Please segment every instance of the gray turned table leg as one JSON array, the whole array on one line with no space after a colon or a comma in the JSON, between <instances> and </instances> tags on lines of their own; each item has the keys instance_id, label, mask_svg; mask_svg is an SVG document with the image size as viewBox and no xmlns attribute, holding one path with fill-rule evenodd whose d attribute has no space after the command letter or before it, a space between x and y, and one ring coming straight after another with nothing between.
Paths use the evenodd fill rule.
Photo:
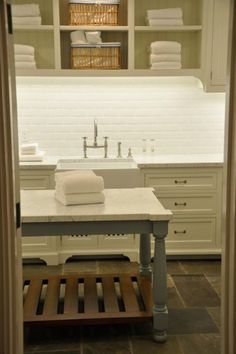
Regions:
<instances>
[{"instance_id":1,"label":"gray turned table leg","mask_svg":"<svg viewBox=\"0 0 236 354\"><path fill-rule=\"evenodd\" d=\"M158 342L162 342L166 341L167 337L168 320L167 299L167 272L166 261L165 242L165 238L168 232L168 221L158 221L153 223L153 235L155 239L154 259L153 272L153 318L154 340Z\"/></svg>"},{"instance_id":2,"label":"gray turned table leg","mask_svg":"<svg viewBox=\"0 0 236 354\"><path fill-rule=\"evenodd\" d=\"M144 275L151 276L152 272L151 265L150 266L151 260L151 253L150 238L150 234L140 234L140 245L139 249L140 267L140 274Z\"/></svg>"}]
</instances>

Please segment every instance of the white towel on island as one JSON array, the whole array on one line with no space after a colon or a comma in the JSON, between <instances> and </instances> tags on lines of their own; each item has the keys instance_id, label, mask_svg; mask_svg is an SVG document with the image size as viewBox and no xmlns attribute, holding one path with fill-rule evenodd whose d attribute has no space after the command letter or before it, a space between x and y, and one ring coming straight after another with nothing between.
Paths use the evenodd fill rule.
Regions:
<instances>
[{"instance_id":1,"label":"white towel on island","mask_svg":"<svg viewBox=\"0 0 236 354\"><path fill-rule=\"evenodd\" d=\"M181 54L150 54L150 63L163 62L181 62Z\"/></svg>"},{"instance_id":2,"label":"white towel on island","mask_svg":"<svg viewBox=\"0 0 236 354\"><path fill-rule=\"evenodd\" d=\"M40 25L42 24L42 20L41 16L37 16L33 17L27 16L29 17L12 17L13 25Z\"/></svg>"},{"instance_id":3,"label":"white towel on island","mask_svg":"<svg viewBox=\"0 0 236 354\"><path fill-rule=\"evenodd\" d=\"M151 68L152 70L167 69L181 69L182 65L181 66L181 62L175 62L171 61L173 62L160 62L152 63Z\"/></svg>"},{"instance_id":4,"label":"white towel on island","mask_svg":"<svg viewBox=\"0 0 236 354\"><path fill-rule=\"evenodd\" d=\"M152 26L182 26L183 24L183 19L181 18L177 19L146 19L147 25Z\"/></svg>"},{"instance_id":5,"label":"white towel on island","mask_svg":"<svg viewBox=\"0 0 236 354\"><path fill-rule=\"evenodd\" d=\"M80 194L89 193L97 193L103 191L104 187L104 181L102 177L94 174L94 172L89 170L86 172L82 170L77 170L76 173L66 173L63 177L61 173L57 173L55 177L56 185L65 195L71 194L75 194L82 193Z\"/></svg>"},{"instance_id":6,"label":"white towel on island","mask_svg":"<svg viewBox=\"0 0 236 354\"><path fill-rule=\"evenodd\" d=\"M90 32L85 32L85 34L87 42L95 44L98 43L102 43L101 34L101 32L99 31L88 31Z\"/></svg>"},{"instance_id":7,"label":"white towel on island","mask_svg":"<svg viewBox=\"0 0 236 354\"><path fill-rule=\"evenodd\" d=\"M33 55L34 55L35 50L33 46L18 44L14 44L14 53L16 54Z\"/></svg>"},{"instance_id":8,"label":"white towel on island","mask_svg":"<svg viewBox=\"0 0 236 354\"><path fill-rule=\"evenodd\" d=\"M181 45L179 42L173 41L154 41L156 42L152 42L150 46L151 52L153 54L165 54L169 53L173 54L177 54L181 53Z\"/></svg>"},{"instance_id":9,"label":"white towel on island","mask_svg":"<svg viewBox=\"0 0 236 354\"><path fill-rule=\"evenodd\" d=\"M34 62L24 61L26 62L20 61L16 61L15 64L15 68L18 69L37 69L36 64L35 60Z\"/></svg>"},{"instance_id":10,"label":"white towel on island","mask_svg":"<svg viewBox=\"0 0 236 354\"><path fill-rule=\"evenodd\" d=\"M21 5L12 4L12 16L15 17L35 16L40 16L40 9L38 4L19 4Z\"/></svg>"},{"instance_id":11,"label":"white towel on island","mask_svg":"<svg viewBox=\"0 0 236 354\"><path fill-rule=\"evenodd\" d=\"M156 19L161 18L159 19L172 18L182 18L183 14L183 12L181 8L166 8L164 9L153 9L147 10L147 17L150 19Z\"/></svg>"},{"instance_id":12,"label":"white towel on island","mask_svg":"<svg viewBox=\"0 0 236 354\"><path fill-rule=\"evenodd\" d=\"M104 203L105 199L105 196L103 192L95 193L88 193L68 194L64 194L56 190L55 193L55 198L63 204L66 205L80 205L93 204Z\"/></svg>"},{"instance_id":13,"label":"white towel on island","mask_svg":"<svg viewBox=\"0 0 236 354\"><path fill-rule=\"evenodd\" d=\"M81 30L77 30L70 33L71 42L75 44L83 44L87 43L87 42L84 31Z\"/></svg>"},{"instance_id":14,"label":"white towel on island","mask_svg":"<svg viewBox=\"0 0 236 354\"><path fill-rule=\"evenodd\" d=\"M15 61L20 62L34 62L35 60L35 59L34 55L19 54L15 54L14 57Z\"/></svg>"}]
</instances>

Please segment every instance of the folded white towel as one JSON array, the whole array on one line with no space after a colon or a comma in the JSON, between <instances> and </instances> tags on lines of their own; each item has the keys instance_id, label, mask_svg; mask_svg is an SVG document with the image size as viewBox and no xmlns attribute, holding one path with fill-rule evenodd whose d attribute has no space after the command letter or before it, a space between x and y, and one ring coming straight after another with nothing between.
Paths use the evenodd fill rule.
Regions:
<instances>
[{"instance_id":1,"label":"folded white towel","mask_svg":"<svg viewBox=\"0 0 236 354\"><path fill-rule=\"evenodd\" d=\"M15 54L14 57L15 61L20 62L34 62L35 60L35 59L34 55L29 55L19 54Z\"/></svg>"},{"instance_id":2,"label":"folded white towel","mask_svg":"<svg viewBox=\"0 0 236 354\"><path fill-rule=\"evenodd\" d=\"M35 50L33 46L18 44L14 44L14 52L15 54L34 55Z\"/></svg>"},{"instance_id":3,"label":"folded white towel","mask_svg":"<svg viewBox=\"0 0 236 354\"><path fill-rule=\"evenodd\" d=\"M89 172L79 172L82 170L77 170L77 173L67 173L66 175L62 176L56 176L55 178L56 182L56 186L61 189L64 194L85 193L94 193L101 192L104 188L104 181L102 177L96 175Z\"/></svg>"},{"instance_id":4,"label":"folded white towel","mask_svg":"<svg viewBox=\"0 0 236 354\"><path fill-rule=\"evenodd\" d=\"M24 61L26 62L20 61L16 61L15 64L15 68L18 69L37 69L36 64L35 60L34 62L30 62Z\"/></svg>"},{"instance_id":5,"label":"folded white towel","mask_svg":"<svg viewBox=\"0 0 236 354\"><path fill-rule=\"evenodd\" d=\"M90 43L101 43L102 41L101 36L101 32L99 31L88 31L90 32L85 32L86 40Z\"/></svg>"},{"instance_id":6,"label":"folded white towel","mask_svg":"<svg viewBox=\"0 0 236 354\"><path fill-rule=\"evenodd\" d=\"M183 12L181 8L167 8L165 9L153 9L147 10L147 16L149 19L153 19L162 18L162 19L167 18L182 18L183 14Z\"/></svg>"},{"instance_id":7,"label":"folded white towel","mask_svg":"<svg viewBox=\"0 0 236 354\"><path fill-rule=\"evenodd\" d=\"M12 16L15 17L35 16L40 16L40 9L38 4L24 4L18 5L12 4Z\"/></svg>"},{"instance_id":8,"label":"folded white towel","mask_svg":"<svg viewBox=\"0 0 236 354\"><path fill-rule=\"evenodd\" d=\"M31 162L38 161L42 161L45 154L45 151L38 151L37 154L33 155L21 155L21 153L19 157L20 161L24 162L33 161Z\"/></svg>"},{"instance_id":9,"label":"folded white towel","mask_svg":"<svg viewBox=\"0 0 236 354\"><path fill-rule=\"evenodd\" d=\"M84 31L80 30L77 30L70 33L71 42L75 44L82 44L87 43L87 42Z\"/></svg>"},{"instance_id":10,"label":"folded white towel","mask_svg":"<svg viewBox=\"0 0 236 354\"><path fill-rule=\"evenodd\" d=\"M153 54L175 54L179 54L181 51L181 45L179 42L171 41L154 41L156 42L152 42L150 46L151 52Z\"/></svg>"},{"instance_id":11,"label":"folded white towel","mask_svg":"<svg viewBox=\"0 0 236 354\"><path fill-rule=\"evenodd\" d=\"M175 62L171 61L173 62L164 62L152 63L151 68L152 70L167 69L181 69L182 65L181 66L181 62Z\"/></svg>"},{"instance_id":12,"label":"folded white towel","mask_svg":"<svg viewBox=\"0 0 236 354\"><path fill-rule=\"evenodd\" d=\"M55 198L63 204L66 205L78 205L95 204L104 203L105 199L105 196L103 192L97 193L87 193L69 194L65 194L61 193L56 190L55 193Z\"/></svg>"},{"instance_id":13,"label":"folded white towel","mask_svg":"<svg viewBox=\"0 0 236 354\"><path fill-rule=\"evenodd\" d=\"M163 62L181 62L181 54L150 54L150 63Z\"/></svg>"},{"instance_id":14,"label":"folded white towel","mask_svg":"<svg viewBox=\"0 0 236 354\"><path fill-rule=\"evenodd\" d=\"M147 25L152 26L182 26L183 24L183 19L181 18L179 19L147 19Z\"/></svg>"},{"instance_id":15,"label":"folded white towel","mask_svg":"<svg viewBox=\"0 0 236 354\"><path fill-rule=\"evenodd\" d=\"M20 152L22 155L25 154L36 154L38 151L38 144L36 143L25 143L20 145Z\"/></svg>"},{"instance_id":16,"label":"folded white towel","mask_svg":"<svg viewBox=\"0 0 236 354\"><path fill-rule=\"evenodd\" d=\"M13 25L41 25L42 23L42 18L39 16L32 17L28 16L29 17L12 17Z\"/></svg>"}]
</instances>

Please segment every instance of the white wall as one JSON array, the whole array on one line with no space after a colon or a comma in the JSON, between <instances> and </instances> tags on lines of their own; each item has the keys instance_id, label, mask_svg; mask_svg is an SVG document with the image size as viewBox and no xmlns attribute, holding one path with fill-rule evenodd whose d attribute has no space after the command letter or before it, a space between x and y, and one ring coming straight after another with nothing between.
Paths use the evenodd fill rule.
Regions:
<instances>
[{"instance_id":1,"label":"white wall","mask_svg":"<svg viewBox=\"0 0 236 354\"><path fill-rule=\"evenodd\" d=\"M193 78L136 77L102 78L53 78L17 78L18 118L19 122L20 140L27 140L33 142L38 142L41 149L46 151L48 156L82 156L82 136L88 136L91 143L93 138L93 121L96 117L98 124L99 143L103 141L102 136L109 136L109 154L116 154L117 141L122 141L123 154L125 157L129 146L136 155L142 152L142 138L156 138L157 154L205 154L223 153L224 121L225 97L224 93L207 93L203 91L199 82Z\"/></svg>"}]
</instances>

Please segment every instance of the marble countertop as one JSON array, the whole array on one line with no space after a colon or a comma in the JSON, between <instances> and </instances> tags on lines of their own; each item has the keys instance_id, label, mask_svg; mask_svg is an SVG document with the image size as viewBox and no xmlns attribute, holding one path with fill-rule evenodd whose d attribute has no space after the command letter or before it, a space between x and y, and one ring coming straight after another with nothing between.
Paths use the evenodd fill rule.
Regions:
<instances>
[{"instance_id":1,"label":"marble countertop","mask_svg":"<svg viewBox=\"0 0 236 354\"><path fill-rule=\"evenodd\" d=\"M145 156L135 155L134 159L137 164L138 168L144 168L167 167L214 167L223 166L223 154L205 154L197 155L199 154L185 155L171 155L153 155ZM20 162L20 166L21 170L26 169L50 169L54 170L56 168L57 162L60 158L82 158L80 157L70 157L65 156L61 157L57 156L45 156L42 162Z\"/></svg>"},{"instance_id":2,"label":"marble countertop","mask_svg":"<svg viewBox=\"0 0 236 354\"><path fill-rule=\"evenodd\" d=\"M133 220L148 220L152 221L165 220L169 220L172 215L171 211L164 209L154 194L152 188L134 188L130 189L105 189L105 204L76 205L70 206L65 206L55 199L54 195L55 191L53 190L21 190L21 208L22 222L24 223L39 222L58 222L91 221L110 221Z\"/></svg>"}]
</instances>

